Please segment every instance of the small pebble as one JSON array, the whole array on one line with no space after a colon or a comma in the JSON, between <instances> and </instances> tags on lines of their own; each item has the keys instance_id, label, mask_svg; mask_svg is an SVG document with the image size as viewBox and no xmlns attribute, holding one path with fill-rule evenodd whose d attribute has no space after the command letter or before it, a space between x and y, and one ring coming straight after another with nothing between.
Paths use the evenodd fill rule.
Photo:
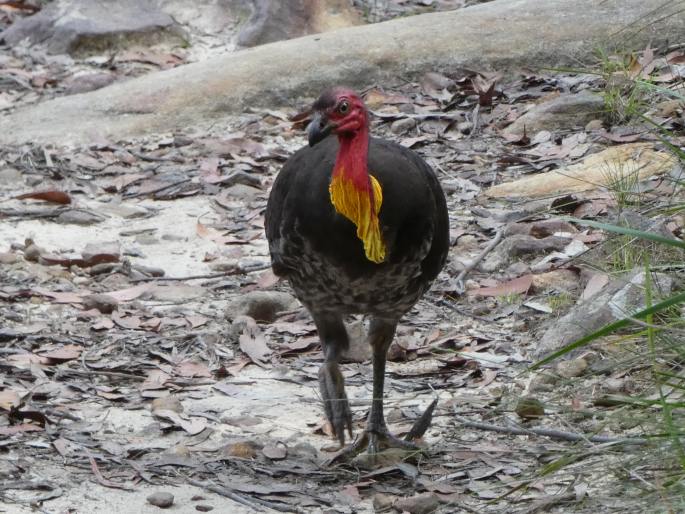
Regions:
<instances>
[{"instance_id":1,"label":"small pebble","mask_svg":"<svg viewBox=\"0 0 685 514\"><path fill-rule=\"evenodd\" d=\"M397 497L382 493L376 493L373 498L373 507L375 512L379 512L384 511L390 508L393 504Z\"/></svg>"},{"instance_id":2,"label":"small pebble","mask_svg":"<svg viewBox=\"0 0 685 514\"><path fill-rule=\"evenodd\" d=\"M406 498L400 499L393 505L395 509L412 514L428 514L436 511L439 506L439 499L435 493L422 493Z\"/></svg>"},{"instance_id":3,"label":"small pebble","mask_svg":"<svg viewBox=\"0 0 685 514\"><path fill-rule=\"evenodd\" d=\"M171 493L163 492L157 492L147 497L148 504L149 503L160 508L166 509L172 506L174 501L174 497Z\"/></svg>"},{"instance_id":4,"label":"small pebble","mask_svg":"<svg viewBox=\"0 0 685 514\"><path fill-rule=\"evenodd\" d=\"M114 297L104 294L97 293L86 296L83 299L83 305L88 310L95 309L104 314L111 314L115 309L116 311L119 302Z\"/></svg>"},{"instance_id":5,"label":"small pebble","mask_svg":"<svg viewBox=\"0 0 685 514\"><path fill-rule=\"evenodd\" d=\"M543 416L545 413L543 404L537 399L529 397L520 398L515 409L516 414L523 419L534 419Z\"/></svg>"},{"instance_id":6,"label":"small pebble","mask_svg":"<svg viewBox=\"0 0 685 514\"><path fill-rule=\"evenodd\" d=\"M587 361L583 358L579 358L571 360L558 362L556 366L556 370L559 375L565 378L572 378L577 377L583 374L588 367Z\"/></svg>"}]
</instances>

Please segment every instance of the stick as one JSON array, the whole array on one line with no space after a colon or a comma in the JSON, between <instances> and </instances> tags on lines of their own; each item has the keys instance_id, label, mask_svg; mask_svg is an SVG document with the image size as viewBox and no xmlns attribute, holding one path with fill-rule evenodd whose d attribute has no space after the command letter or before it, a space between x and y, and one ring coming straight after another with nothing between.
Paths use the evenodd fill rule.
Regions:
<instances>
[{"instance_id":1,"label":"stick","mask_svg":"<svg viewBox=\"0 0 685 514\"><path fill-rule=\"evenodd\" d=\"M148 277L133 279L130 281L135 283L139 282L160 281L178 281L202 279L207 279L220 278L226 276L231 276L245 274L257 271L260 271L271 268L271 264L265 264L252 267L246 269L240 268L223 272L210 274L194 275L182 277Z\"/></svg>"},{"instance_id":2,"label":"stick","mask_svg":"<svg viewBox=\"0 0 685 514\"><path fill-rule=\"evenodd\" d=\"M567 441L587 441L599 443L628 444L642 445L647 444L650 440L643 438L617 438L597 435L591 436L586 436L582 434L562 431L554 429L538 428L523 429L523 428L499 426L487 423L471 421L453 414L454 419L465 426L477 429L517 435L530 435L532 434Z\"/></svg>"},{"instance_id":3,"label":"stick","mask_svg":"<svg viewBox=\"0 0 685 514\"><path fill-rule=\"evenodd\" d=\"M265 512L261 507L265 507L282 512L292 512L293 508L291 507L278 505L268 501L252 497L249 500L243 496L227 488L212 484L208 484L192 479L187 479L187 482L194 486L202 488L233 500L259 512Z\"/></svg>"},{"instance_id":4,"label":"stick","mask_svg":"<svg viewBox=\"0 0 685 514\"><path fill-rule=\"evenodd\" d=\"M466 276L469 273L497 246L502 239L504 230L500 229L482 252L469 264L462 270L456 278L456 285L458 294L463 294L465 288L463 283Z\"/></svg>"}]
</instances>

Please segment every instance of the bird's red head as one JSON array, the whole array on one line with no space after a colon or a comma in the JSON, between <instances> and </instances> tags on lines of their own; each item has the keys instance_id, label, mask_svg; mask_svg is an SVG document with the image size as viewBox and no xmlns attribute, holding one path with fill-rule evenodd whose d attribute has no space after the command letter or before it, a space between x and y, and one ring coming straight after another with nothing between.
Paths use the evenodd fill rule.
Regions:
<instances>
[{"instance_id":1,"label":"bird's red head","mask_svg":"<svg viewBox=\"0 0 685 514\"><path fill-rule=\"evenodd\" d=\"M347 138L353 137L364 131L364 137L368 132L368 114L363 101L354 91L341 87L335 87L325 90L312 106L311 113L311 121L307 128L309 143L312 147L332 133L336 134L340 137Z\"/></svg>"},{"instance_id":2,"label":"bird's red head","mask_svg":"<svg viewBox=\"0 0 685 514\"><path fill-rule=\"evenodd\" d=\"M381 263L385 260L386 250L379 223L379 215L382 202L382 191L380 183L369 173L368 166L369 132L368 113L363 101L354 91L341 87L334 87L323 92L312 106L311 110L299 116L299 122L307 118L311 120L307 128L309 145L314 146L331 134L338 135L339 145L329 188L331 201L336 211L350 220L356 225L358 238L362 241L366 257L372 262Z\"/></svg>"}]
</instances>

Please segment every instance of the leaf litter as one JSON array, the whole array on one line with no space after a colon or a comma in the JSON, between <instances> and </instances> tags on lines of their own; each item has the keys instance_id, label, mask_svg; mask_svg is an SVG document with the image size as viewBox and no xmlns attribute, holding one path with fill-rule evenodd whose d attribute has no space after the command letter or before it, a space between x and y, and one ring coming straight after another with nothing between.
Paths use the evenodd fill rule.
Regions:
<instances>
[{"instance_id":1,"label":"leaf litter","mask_svg":"<svg viewBox=\"0 0 685 514\"><path fill-rule=\"evenodd\" d=\"M559 511L551 499L561 494L565 502L594 502L590 508L599 511L622 501L603 490L618 486L594 466L606 453L587 454L565 473L536 476L540 463L552 462L567 450L560 441L506 433L507 427L574 426L578 432L592 432L595 428L568 415L567 409L591 403L597 380L593 375L580 377L580 385L532 388L530 377L520 375L536 345L532 329L554 316L545 306L551 292L532 286L540 272L569 269L585 247L570 247L571 239L591 246L602 242L591 233L575 234L573 227L545 228L541 223L557 205L553 199L510 204L492 200L486 211L479 204L484 187L560 167L608 145L633 143L638 135L617 127L598 132L596 140L585 131L557 134L545 131L508 140L500 132L520 115L528 102L565 88L564 77L532 74L511 78L465 70L446 74L434 72L399 88L376 85L365 93L374 114L374 132L416 148L435 168L448 195L454 247L450 261L431 292L404 318L388 362L387 415L391 429L406 430L435 397L439 400L433 426L424 438L432 453L418 465L403 461L365 472L323 465L332 433L323 421L318 394L318 367L322 361L313 325L302 307L279 313L275 321L265 324L246 317L229 322L224 311L229 300L257 289L289 291L269 270L261 219L270 184L285 157L305 141L301 132L289 129L288 112L264 111L233 119L225 132L218 127L205 134L168 134L80 149L2 148L2 158L18 175L16 182L0 186L4 200L0 213L7 228L0 237L0 316L4 321L0 384L0 450L7 454L0 468L0 498L21 505L56 505L82 482L128 491L148 485L191 484L251 508L303 511L311 507L370 512L375 504L435 494L441 509L505 512ZM357 434L363 426L371 395L369 362L343 364ZM515 230L521 224L526 238L515 240L510 232L500 244L514 252L493 253L468 274L465 296L455 293L454 278L487 246L499 229ZM590 191L573 194L575 215L596 218L613 207L611 198ZM133 51L116 56L121 66L175 67L184 57ZM520 396L532 390L546 405L544 416L523 422L510 415ZM99 222L57 223L65 207L72 204L98 215ZM578 285L577 294L589 299L604 288L608 278L597 273ZM633 74L656 73L667 81L654 57L646 53L630 67ZM486 432L460 423L455 416L497 424L504 432ZM104 294L112 300L111 309L92 308L87 298ZM24 80L37 80L40 68L13 73ZM597 417L610 417L614 407L595 407ZM24 463L44 462L44 472ZM594 86L590 77L574 87ZM669 63L678 63L683 54L672 54Z\"/></svg>"}]
</instances>

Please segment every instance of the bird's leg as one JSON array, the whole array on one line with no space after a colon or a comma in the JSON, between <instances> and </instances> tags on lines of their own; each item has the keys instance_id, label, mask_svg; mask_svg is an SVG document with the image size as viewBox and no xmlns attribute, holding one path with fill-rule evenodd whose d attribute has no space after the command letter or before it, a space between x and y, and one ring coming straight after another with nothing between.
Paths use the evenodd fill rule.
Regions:
<instances>
[{"instance_id":1,"label":"bird's leg","mask_svg":"<svg viewBox=\"0 0 685 514\"><path fill-rule=\"evenodd\" d=\"M378 453L382 448L395 447L416 451L418 447L406 441L397 438L389 433L385 422L383 402L385 370L388 350L392 342L396 330L397 320L385 320L375 317L371 322L369 333L369 343L372 347L373 369L373 394L372 403L367 422L366 432L368 433L368 452L372 455Z\"/></svg>"},{"instance_id":2,"label":"bird's leg","mask_svg":"<svg viewBox=\"0 0 685 514\"><path fill-rule=\"evenodd\" d=\"M372 347L373 369L373 395L371 407L367 421L367 426L363 434L331 460L335 462L347 460L366 450L373 461L376 454L387 448L398 448L411 452L417 452L421 451L419 447L410 442L397 438L388 432L384 416L383 403L385 368L388 349L393 339L397 324L397 320L387 320L380 318L373 318L370 325L369 336L369 343Z\"/></svg>"},{"instance_id":3,"label":"bird's leg","mask_svg":"<svg viewBox=\"0 0 685 514\"><path fill-rule=\"evenodd\" d=\"M344 379L340 371L338 363L341 354L349 345L348 336L341 316L328 314L312 314L320 337L324 355L324 362L319 371L319 380L320 390L324 404L324 409L327 417L339 442L343 447L345 440L345 428L352 438L352 419L351 412L344 387Z\"/></svg>"}]
</instances>

